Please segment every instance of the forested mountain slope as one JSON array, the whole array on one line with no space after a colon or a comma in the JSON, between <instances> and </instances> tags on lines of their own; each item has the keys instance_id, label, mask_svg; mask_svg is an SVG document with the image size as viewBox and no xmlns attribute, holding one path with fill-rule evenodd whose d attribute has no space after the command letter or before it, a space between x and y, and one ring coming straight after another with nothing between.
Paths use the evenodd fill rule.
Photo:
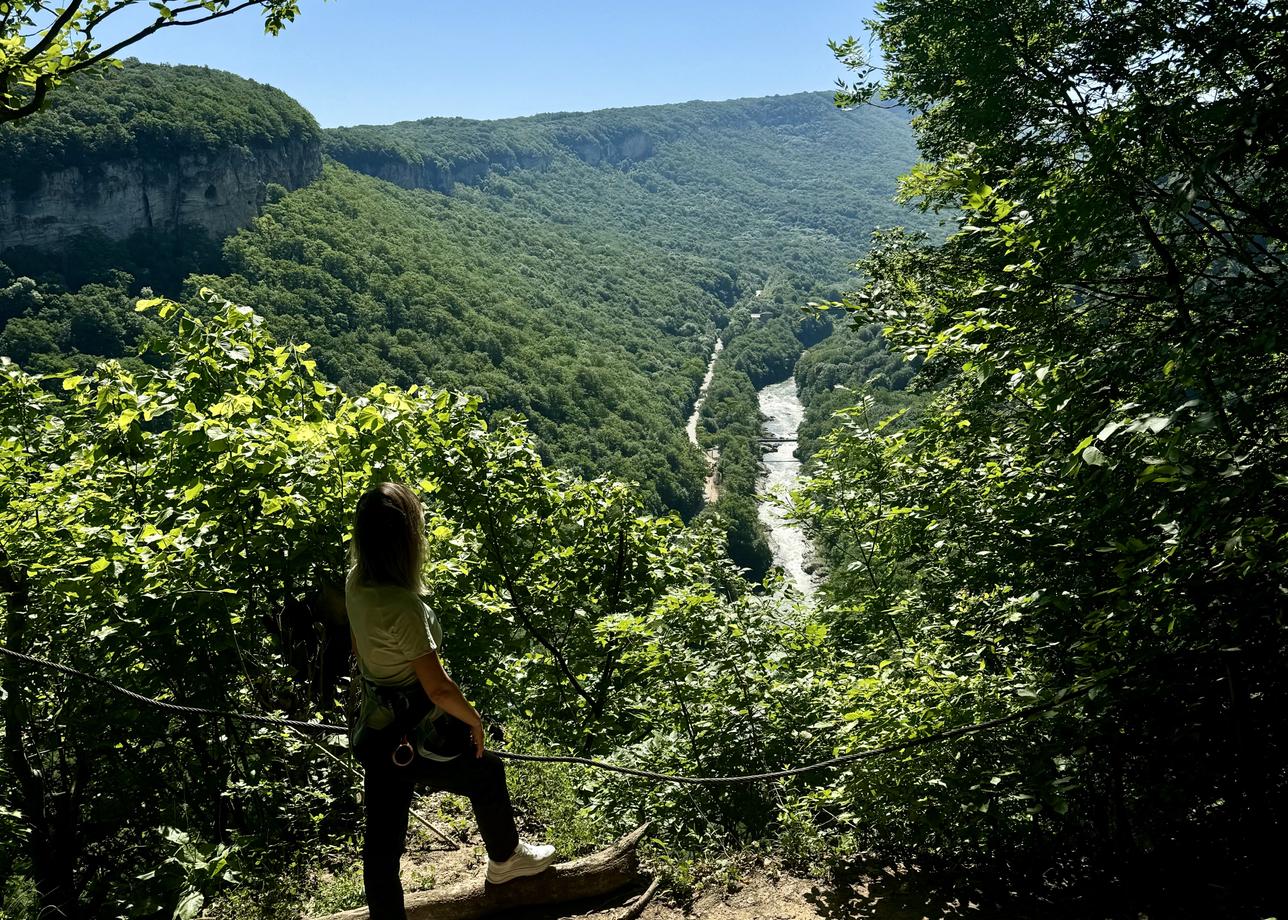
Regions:
<instances>
[{"instance_id":1,"label":"forested mountain slope","mask_svg":"<svg viewBox=\"0 0 1288 920\"><path fill-rule=\"evenodd\" d=\"M843 278L874 227L917 223L917 217L893 203L894 178L917 158L904 112L871 108L845 113L835 108L830 93L804 93L784 96L553 114L489 122L436 118L381 127L365 126L325 131L327 153L357 169L407 185L447 190L465 197L484 196L498 206L538 213L558 222L614 231L669 248L683 248L761 272L786 268L813 283Z\"/></svg>"},{"instance_id":2,"label":"forested mountain slope","mask_svg":"<svg viewBox=\"0 0 1288 920\"><path fill-rule=\"evenodd\" d=\"M528 419L548 459L583 474L639 481L655 511L670 507L690 516L701 507L702 460L682 432L714 337L738 301L765 287L781 292L775 309L791 311L813 285L839 280L873 228L907 219L891 200L895 177L916 155L904 114L888 111L839 112L825 93L712 103L701 102L483 122L441 118L323 132L325 150L338 159L313 183L296 191L267 186L261 216L213 255L165 245L89 259L56 251L2 253L16 272L0 272L0 352L35 370L90 366L95 355L129 358L149 330L130 305L141 283L173 277L174 248L183 250L182 264L202 270L181 289L189 299L204 285L257 310L278 335L314 343L319 365L332 380L354 389L381 382L457 387L481 395L487 412L516 412ZM10 130L6 143L32 163L50 162L59 150L125 150L173 120L175 156L191 137L237 148L253 127L295 131L279 92L214 71L132 64L111 78L111 93L75 86L46 121ZM17 280L14 275L35 274L39 284ZM206 117L205 134L192 125Z\"/></svg>"},{"instance_id":3,"label":"forested mountain slope","mask_svg":"<svg viewBox=\"0 0 1288 920\"><path fill-rule=\"evenodd\" d=\"M116 67L81 75L55 95L46 108L25 120L0 126L0 162L6 179L32 178L42 171L72 168L96 168L106 160L127 159L163 162L179 155L224 153L230 146L258 147L295 140L318 143L320 133L315 119L296 100L274 87L208 67L152 65L129 59Z\"/></svg>"},{"instance_id":4,"label":"forested mountain slope","mask_svg":"<svg viewBox=\"0 0 1288 920\"><path fill-rule=\"evenodd\" d=\"M649 513L700 510L705 465L683 429L717 333L751 328L739 318L756 299L795 342L797 297L820 280L838 279L876 221L912 154L905 125L892 113L841 117L819 96L686 105L628 112L529 119L548 133L507 158L452 161L455 140L443 134L420 158L452 164L451 182L387 182L331 159L307 185L257 184L256 218L213 250L190 246L181 226L124 249L103 245L103 236L1 253L0 368L0 537L7 645L90 668L152 694L237 709L271 708L342 718L334 653L348 656L348 629L326 618L327 585L344 581L343 539L359 491L384 477L415 483L430 507L432 594L452 619L451 668L521 749L535 742L601 756L634 749L660 770L687 771L689 748L671 743L682 720L707 769L732 772L755 760L800 755L799 740L762 739L727 712L734 695L769 724L806 724L814 682L834 683L824 633L779 612L728 562L718 527ZM356 818L347 774L273 733L207 739L194 724L162 745L135 742L165 733L166 717L121 720L79 684L22 683L37 724L66 720L61 761L86 770L74 851L41 830L32 848L0 835L0 858L45 891L49 864L79 875L76 895L122 916L148 916L191 891L190 880L148 873L180 827L202 842L246 834L246 877L296 876L316 862L315 842L350 834ZM130 66L113 76L113 98L69 86L48 130L9 138L35 164L57 162L57 148L82 150L91 175L102 125L123 124L116 151L147 169L173 170L190 151L130 151L151 124L184 137L191 120L209 117L201 143L238 150L240 94L266 90L214 72ZM562 779L539 791L516 771L517 800L529 814L585 813L589 794L622 821L647 813L684 839L703 806L596 778L585 797ZM746 826L766 826L775 812L768 797L747 788L736 798ZM486 152L511 139L513 124L473 124L470 136ZM570 851L611 827L597 818L567 823ZM150 314L137 297L152 284L183 301ZM43 792L22 799L23 821L45 827ZM0 790L29 775L15 757L0 765ZM742 679L754 669L784 674L749 690ZM12 616L19 593L31 597L34 617ZM147 829L164 828L142 846L119 846ZM429 387L466 390L478 401ZM9 162L0 179L21 179Z\"/></svg>"},{"instance_id":5,"label":"forested mountain slope","mask_svg":"<svg viewBox=\"0 0 1288 920\"><path fill-rule=\"evenodd\" d=\"M854 279L828 273L864 248L860 222L821 208L852 176L811 170L812 133L842 122L736 115L797 104L791 99L673 108L675 132L616 113L449 125L431 144L403 126L326 135L337 159L304 189L265 183L262 214L163 296L137 299L141 281L105 256L86 268L62 253L1 270L0 361L0 640L14 655L0 663L0 917L263 920L322 915L362 903L361 814L342 739L352 637L341 602L354 505L372 482L406 481L425 499L425 592L443 617L445 659L505 751L539 755L506 767L523 830L576 855L649 820L653 868L681 908L697 885L740 886L751 866L807 872L812 903L829 916L1154 917L1242 920L1283 915L1282 846L1288 822L1288 272L1288 119L1288 33L1274 4L1016 2L984 5L897 0L874 13L875 68L861 37L833 45L854 78L842 101L898 100L912 109L925 161L906 174L904 196L955 224L944 240L898 229L873 236ZM775 592L744 578L730 533L757 555L753 528L759 387L793 372L811 406L798 437L811 460L795 506L830 569L810 599ZM695 439L720 451L721 499L686 523L697 494L701 456L679 435L713 337L723 339ZM942 875L944 899L906 911L888 892L907 878L898 866ZM271 712L320 723L312 739L225 712ZM564 762L570 753L673 776L667 782ZM454 835L469 816L452 800L427 812ZM831 141L859 157L870 112ZM172 268L174 247L141 250L139 266ZM481 399L428 386L439 381L477 390ZM886 888L859 884L877 866Z\"/></svg>"},{"instance_id":6,"label":"forested mountain slope","mask_svg":"<svg viewBox=\"0 0 1288 920\"><path fill-rule=\"evenodd\" d=\"M556 462L582 472L638 481L665 506L693 514L700 505L702 462L684 441L684 413L694 397L723 303L717 294L731 288L732 278L710 265L657 250L643 260L620 239L571 232L529 216L508 216L442 195L409 192L333 164L318 182L269 208L253 227L230 239L224 249L229 274L193 279L264 313L280 334L312 342L325 375L355 390L385 381L404 386L426 382L479 394L491 412L517 412L526 418Z\"/></svg>"}]
</instances>

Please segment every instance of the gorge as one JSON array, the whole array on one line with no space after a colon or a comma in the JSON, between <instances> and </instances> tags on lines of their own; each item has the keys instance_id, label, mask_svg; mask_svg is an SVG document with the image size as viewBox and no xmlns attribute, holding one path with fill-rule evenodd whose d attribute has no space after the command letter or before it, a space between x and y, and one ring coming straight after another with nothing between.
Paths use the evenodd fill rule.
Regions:
<instances>
[{"instance_id":1,"label":"gorge","mask_svg":"<svg viewBox=\"0 0 1288 920\"><path fill-rule=\"evenodd\" d=\"M25 124L0 126L0 444L26 465L2 468L4 551L41 555L40 614L65 608L95 622L73 636L11 618L6 643L92 666L140 692L243 709L263 708L260 682L288 712L336 712L348 647L335 602L355 488L380 477L412 482L426 503L430 593L452 623L451 671L524 749L530 723L562 749L615 757L684 726L688 744L659 744L655 766L683 773L695 738L719 753L710 767L733 772L755 759L784 759L725 713L735 696L755 713L794 703L773 682L733 685L770 667L803 673L818 663L817 630L787 629L759 585L775 563L808 590L777 547L800 537L759 510L759 391L771 392L844 319L802 310L808 300L838 297L874 226L904 220L890 193L916 153L903 112L838 112L827 92L484 121L445 118L324 131L284 93L224 73L132 63L93 81L77 81ZM289 750L268 735L207 739L197 725L165 749L183 752L182 768L163 767L149 745L116 749L112 735L80 730L70 759L93 765L81 832L114 865L93 896L125 900L157 846L113 847L122 830L183 826L207 840L233 826L266 878L291 872L272 853L283 840L312 868L357 819L339 746ZM709 819L655 791L642 795L596 777L585 788L615 820L641 808L689 827ZM539 792L518 772L519 800L528 814L579 813L581 792L563 782ZM58 531L96 544L73 552L28 519L56 520L32 502L58 502L76 523ZM585 846L608 826L568 820L569 849ZM150 587L157 572L190 585L191 603ZM770 820L771 802L754 793L743 805L752 824ZM328 801L327 827L307 820L309 794ZM144 793L161 776L185 793L161 801ZM141 673L132 663L156 653L161 663ZM129 729L145 735L157 727L144 716Z\"/></svg>"},{"instance_id":2,"label":"gorge","mask_svg":"<svg viewBox=\"0 0 1288 920\"><path fill-rule=\"evenodd\" d=\"M574 904L583 919L934 917L1262 919L1282 915L1282 842L1288 821L1288 232L1280 216L1288 196L1288 37L1279 3L878 2L859 36L826 42L818 10L780 4L514 6L531 17L428 4L17 0L0 11L0 920L292 920L397 914L398 886L533 904L535 892L476 881L519 833L573 859L531 879L536 887L626 852L637 899ZM619 85L564 99L678 98L696 64L731 87L820 85L747 82L784 62L793 35L845 74L831 91L481 120L447 116L323 129L298 101L270 86L213 69L92 58L132 17L150 50L198 32L197 58L222 53L364 120L439 112L487 66L497 79L481 112L531 111L552 53L582 87L598 53ZM426 759L409 736L356 762L348 742L380 731L391 696L417 711L448 700L481 748L443 767L489 785L434 783L407 835L400 820ZM407 693L368 686L364 618L345 595L365 582L389 598L391 657ZM243 23L304 38L308 65L282 68L286 42L221 44L242 8ZM495 838L471 814L484 797L498 815ZM439 57L425 37L486 52Z\"/></svg>"},{"instance_id":3,"label":"gorge","mask_svg":"<svg viewBox=\"0 0 1288 920\"><path fill-rule=\"evenodd\" d=\"M896 112L838 113L825 93L483 121L445 118L320 131L302 108L270 87L200 68L166 68L129 62L121 71L66 92L55 106L19 129L0 130L0 233L0 264L37 282L16 285L0 309L0 350L28 366L85 366L92 355L124 356L151 328L128 304L143 284L172 294L204 285L259 311L279 334L311 342L324 373L341 386L425 383L461 388L481 396L489 412L522 415L538 436L548 460L585 475L608 475L639 483L654 510L673 509L686 518L721 504L732 544L764 543L754 510L755 478L731 478L727 503L720 504L716 472L743 456L693 451L706 357L701 350L747 301L761 325L776 317L796 331L800 303L832 289L874 225L904 219L888 199L895 175L914 155L906 123ZM764 563L735 548L754 575ZM197 245L181 234L194 230L211 242ZM788 331L812 343L817 332Z\"/></svg>"}]
</instances>

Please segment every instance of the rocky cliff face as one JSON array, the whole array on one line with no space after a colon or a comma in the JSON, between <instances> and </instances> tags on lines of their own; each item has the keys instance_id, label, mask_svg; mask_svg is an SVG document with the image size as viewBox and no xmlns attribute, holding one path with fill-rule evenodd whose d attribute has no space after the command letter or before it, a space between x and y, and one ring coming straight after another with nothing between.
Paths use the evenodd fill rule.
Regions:
<instances>
[{"instance_id":1,"label":"rocky cliff face","mask_svg":"<svg viewBox=\"0 0 1288 920\"><path fill-rule=\"evenodd\" d=\"M350 147L332 147L329 154L353 170L411 189L428 189L450 195L457 184L472 185L480 183L492 172L507 172L517 169L543 170L549 167L555 155L548 143L545 150L514 150L506 148L491 150L445 163L428 160L422 163L412 162L394 152ZM553 136L554 143L589 165L617 165L645 159L653 155L654 145L652 138L642 130L631 129L612 136L603 137L571 132Z\"/></svg>"},{"instance_id":2,"label":"rocky cliff face","mask_svg":"<svg viewBox=\"0 0 1288 920\"><path fill-rule=\"evenodd\" d=\"M80 234L96 231L111 239L124 239L139 231L172 231L182 226L199 226L219 240L253 220L264 203L266 185L273 182L292 190L308 183L321 171L321 146L315 138L291 140L279 145L255 147L232 146L211 154L186 154L169 161L109 160L89 166L44 172L31 182L0 181L0 251L20 245L49 250Z\"/></svg>"},{"instance_id":3,"label":"rocky cliff face","mask_svg":"<svg viewBox=\"0 0 1288 920\"><path fill-rule=\"evenodd\" d=\"M450 194L457 183L468 185L480 183L491 171L509 171L517 168L530 169L546 169L549 165L551 156L533 152L516 154L506 151L459 160L449 165L435 162L413 163L397 155L380 151L332 151L331 155L353 170L384 180L408 189L426 189Z\"/></svg>"},{"instance_id":4,"label":"rocky cliff face","mask_svg":"<svg viewBox=\"0 0 1288 920\"><path fill-rule=\"evenodd\" d=\"M653 139L642 130L630 129L610 137L572 137L561 139L561 143L568 147L578 158L591 165L609 164L618 165L625 162L642 160L652 156L654 151Z\"/></svg>"}]
</instances>

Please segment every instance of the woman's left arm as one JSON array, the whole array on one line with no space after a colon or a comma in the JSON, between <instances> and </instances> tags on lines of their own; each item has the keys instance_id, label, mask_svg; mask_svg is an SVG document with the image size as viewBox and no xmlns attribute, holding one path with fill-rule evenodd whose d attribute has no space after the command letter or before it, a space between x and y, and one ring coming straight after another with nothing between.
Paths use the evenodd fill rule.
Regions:
<instances>
[{"instance_id":1,"label":"woman's left arm","mask_svg":"<svg viewBox=\"0 0 1288 920\"><path fill-rule=\"evenodd\" d=\"M430 652L410 661L422 687L432 702L446 712L466 723L470 728L474 740L476 757L481 757L484 749L481 718L473 706L466 699L455 681L446 673L436 652Z\"/></svg>"}]
</instances>

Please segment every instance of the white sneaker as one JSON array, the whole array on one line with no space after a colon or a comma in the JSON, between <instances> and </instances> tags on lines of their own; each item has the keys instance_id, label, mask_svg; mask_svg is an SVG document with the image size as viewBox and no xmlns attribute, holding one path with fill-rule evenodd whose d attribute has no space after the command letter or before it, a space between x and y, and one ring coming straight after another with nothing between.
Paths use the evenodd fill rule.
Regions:
<instances>
[{"instance_id":1,"label":"white sneaker","mask_svg":"<svg viewBox=\"0 0 1288 920\"><path fill-rule=\"evenodd\" d=\"M520 841L513 855L507 860L500 862L489 859L486 874L487 882L495 884L504 883L519 877L539 874L553 864L556 853L554 846L533 844L526 841Z\"/></svg>"}]
</instances>

